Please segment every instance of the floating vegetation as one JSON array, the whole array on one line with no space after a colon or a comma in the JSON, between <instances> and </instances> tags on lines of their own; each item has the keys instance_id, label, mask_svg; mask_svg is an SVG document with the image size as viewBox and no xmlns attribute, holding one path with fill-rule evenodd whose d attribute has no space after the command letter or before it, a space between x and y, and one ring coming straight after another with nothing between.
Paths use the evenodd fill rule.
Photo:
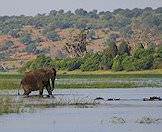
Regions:
<instances>
[{"instance_id":1,"label":"floating vegetation","mask_svg":"<svg viewBox=\"0 0 162 132\"><path fill-rule=\"evenodd\" d=\"M115 117L117 116L113 117L110 119L111 124L112 123L115 124L121 124L126 123L125 119L121 117Z\"/></svg>"},{"instance_id":2,"label":"floating vegetation","mask_svg":"<svg viewBox=\"0 0 162 132\"><path fill-rule=\"evenodd\" d=\"M69 99L60 97L61 98L45 99L41 98L37 99L36 98L30 99L25 98L27 99L24 102L26 107L31 107L32 105L35 109L35 107L38 108L54 108L60 106L73 106L79 108L92 108L92 107L100 104L99 102L95 102L95 101L87 97L83 98L73 98Z\"/></svg>"},{"instance_id":3,"label":"floating vegetation","mask_svg":"<svg viewBox=\"0 0 162 132\"><path fill-rule=\"evenodd\" d=\"M101 124L110 124L108 123L117 124L122 124L126 123L126 120L124 118L115 116L113 117L112 117L109 119L101 120Z\"/></svg>"},{"instance_id":4,"label":"floating vegetation","mask_svg":"<svg viewBox=\"0 0 162 132\"><path fill-rule=\"evenodd\" d=\"M160 123L162 119L160 118L144 117L140 118L142 119L137 119L136 123L145 124L155 124Z\"/></svg>"},{"instance_id":5,"label":"floating vegetation","mask_svg":"<svg viewBox=\"0 0 162 132\"><path fill-rule=\"evenodd\" d=\"M0 103L0 114L11 113L17 113L21 112L22 109L21 108L19 104L17 103L12 99L8 97L1 97L0 100L1 100Z\"/></svg>"}]
</instances>

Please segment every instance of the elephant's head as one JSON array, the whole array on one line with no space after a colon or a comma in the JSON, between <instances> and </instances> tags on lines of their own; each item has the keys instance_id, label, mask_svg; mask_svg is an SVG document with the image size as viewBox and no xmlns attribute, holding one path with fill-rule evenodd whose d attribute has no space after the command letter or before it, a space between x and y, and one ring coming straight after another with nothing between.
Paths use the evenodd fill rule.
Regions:
<instances>
[{"instance_id":1,"label":"elephant's head","mask_svg":"<svg viewBox=\"0 0 162 132\"><path fill-rule=\"evenodd\" d=\"M53 68L49 69L46 70L46 75L48 79L51 79L52 83L52 92L54 90L54 86L56 75L56 70Z\"/></svg>"}]
</instances>

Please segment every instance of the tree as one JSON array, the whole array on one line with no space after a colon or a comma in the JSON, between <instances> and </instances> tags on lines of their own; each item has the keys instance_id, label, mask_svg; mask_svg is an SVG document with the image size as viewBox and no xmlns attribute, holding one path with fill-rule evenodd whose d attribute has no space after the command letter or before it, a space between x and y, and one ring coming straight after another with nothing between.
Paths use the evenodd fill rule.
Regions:
<instances>
[{"instance_id":1,"label":"tree","mask_svg":"<svg viewBox=\"0 0 162 132\"><path fill-rule=\"evenodd\" d=\"M122 71L123 70L122 61L123 60L122 56L117 55L113 60L112 70L117 71Z\"/></svg>"},{"instance_id":2,"label":"tree","mask_svg":"<svg viewBox=\"0 0 162 132\"><path fill-rule=\"evenodd\" d=\"M100 69L101 55L98 53L89 53L91 54L87 54L83 59L83 64L81 64L80 69L83 71L92 71L99 70Z\"/></svg>"},{"instance_id":3,"label":"tree","mask_svg":"<svg viewBox=\"0 0 162 132\"><path fill-rule=\"evenodd\" d=\"M109 39L106 39L105 44L107 48L103 51L105 55L109 57L109 58L113 58L117 55L118 51L116 44L114 41L110 41Z\"/></svg>"},{"instance_id":4,"label":"tree","mask_svg":"<svg viewBox=\"0 0 162 132\"><path fill-rule=\"evenodd\" d=\"M32 38L30 34L25 34L21 36L20 39L20 40L22 43L27 45L33 42Z\"/></svg>"},{"instance_id":5,"label":"tree","mask_svg":"<svg viewBox=\"0 0 162 132\"><path fill-rule=\"evenodd\" d=\"M3 50L7 50L13 46L14 45L13 41L6 41L0 49Z\"/></svg>"},{"instance_id":6,"label":"tree","mask_svg":"<svg viewBox=\"0 0 162 132\"><path fill-rule=\"evenodd\" d=\"M108 57L107 54L102 53L100 65L100 69L104 70L111 69L112 68L113 60L113 59Z\"/></svg>"},{"instance_id":7,"label":"tree","mask_svg":"<svg viewBox=\"0 0 162 132\"><path fill-rule=\"evenodd\" d=\"M51 67L53 63L52 59L49 57L44 55L40 55L38 56L37 57L37 58L33 60L28 61L22 68L21 71L34 70L32 69L44 68Z\"/></svg>"},{"instance_id":8,"label":"tree","mask_svg":"<svg viewBox=\"0 0 162 132\"><path fill-rule=\"evenodd\" d=\"M29 43L25 49L26 52L30 53L34 53L34 54L38 53L37 46L39 46L35 43L30 43L30 45Z\"/></svg>"},{"instance_id":9,"label":"tree","mask_svg":"<svg viewBox=\"0 0 162 132\"><path fill-rule=\"evenodd\" d=\"M135 69L134 62L134 58L131 56L126 55L123 59L122 63L123 69L123 70L130 71L134 71Z\"/></svg>"},{"instance_id":10,"label":"tree","mask_svg":"<svg viewBox=\"0 0 162 132\"><path fill-rule=\"evenodd\" d=\"M73 30L70 34L66 42L65 49L69 55L73 58L77 57L81 57L84 56L84 55L87 51L87 47L86 49L87 43L87 31L85 30L80 30L77 32L76 32Z\"/></svg>"},{"instance_id":11,"label":"tree","mask_svg":"<svg viewBox=\"0 0 162 132\"><path fill-rule=\"evenodd\" d=\"M15 38L18 38L19 36L18 32L19 34L19 30L17 29L12 29L14 30L10 30L8 33L8 35L10 35Z\"/></svg>"},{"instance_id":12,"label":"tree","mask_svg":"<svg viewBox=\"0 0 162 132\"><path fill-rule=\"evenodd\" d=\"M49 14L49 15L54 16L58 15L57 14L57 11L55 10L51 10Z\"/></svg>"},{"instance_id":13,"label":"tree","mask_svg":"<svg viewBox=\"0 0 162 132\"><path fill-rule=\"evenodd\" d=\"M48 39L52 41L56 41L60 40L60 36L54 31L50 31L49 33L48 31L46 35Z\"/></svg>"},{"instance_id":14,"label":"tree","mask_svg":"<svg viewBox=\"0 0 162 132\"><path fill-rule=\"evenodd\" d=\"M119 44L118 49L118 54L121 55L125 54L125 53L129 55L130 55L130 47L129 47L127 42L125 41L123 41Z\"/></svg>"},{"instance_id":15,"label":"tree","mask_svg":"<svg viewBox=\"0 0 162 132\"><path fill-rule=\"evenodd\" d=\"M87 15L91 18L99 18L98 13L97 15L97 10L93 10L89 12L88 13Z\"/></svg>"},{"instance_id":16,"label":"tree","mask_svg":"<svg viewBox=\"0 0 162 132\"><path fill-rule=\"evenodd\" d=\"M134 65L136 69L136 70L140 70L151 69L149 68L153 67L154 61L154 50L150 49L146 49L139 47L141 48L136 49L133 54L134 60Z\"/></svg>"},{"instance_id":17,"label":"tree","mask_svg":"<svg viewBox=\"0 0 162 132\"><path fill-rule=\"evenodd\" d=\"M86 16L87 15L87 11L86 11L83 9L76 9L75 12L76 15L82 16Z\"/></svg>"},{"instance_id":18,"label":"tree","mask_svg":"<svg viewBox=\"0 0 162 132\"><path fill-rule=\"evenodd\" d=\"M133 47L137 47L139 46L137 45L142 43L145 48L146 48L151 44L156 43L155 37L156 39L159 35L159 33L156 28L154 28L147 26L143 24L142 24L140 20L134 20L132 23L132 29L133 33L132 37L130 41L131 44L135 46Z\"/></svg>"}]
</instances>

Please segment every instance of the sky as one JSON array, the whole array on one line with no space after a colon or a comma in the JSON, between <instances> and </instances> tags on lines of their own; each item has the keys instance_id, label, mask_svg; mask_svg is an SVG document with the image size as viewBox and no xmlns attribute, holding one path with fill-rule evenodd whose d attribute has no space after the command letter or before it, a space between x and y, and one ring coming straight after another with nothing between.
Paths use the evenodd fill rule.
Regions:
<instances>
[{"instance_id":1,"label":"sky","mask_svg":"<svg viewBox=\"0 0 162 132\"><path fill-rule=\"evenodd\" d=\"M82 8L89 11L95 9L96 9L99 11L112 11L115 9L121 8L124 9L129 8L127 9L140 8L151 7L155 9L155 8L162 7L162 0L0 0L0 16L7 15L31 15L35 15L39 13L49 13L50 10L54 10L64 9L65 11L69 10L73 11L78 8Z\"/></svg>"}]
</instances>

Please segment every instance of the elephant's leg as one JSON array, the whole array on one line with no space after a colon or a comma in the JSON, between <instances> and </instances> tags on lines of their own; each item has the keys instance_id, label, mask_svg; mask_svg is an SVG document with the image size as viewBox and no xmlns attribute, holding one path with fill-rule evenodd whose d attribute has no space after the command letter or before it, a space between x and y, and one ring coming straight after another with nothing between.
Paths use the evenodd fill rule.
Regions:
<instances>
[{"instance_id":1,"label":"elephant's leg","mask_svg":"<svg viewBox=\"0 0 162 132\"><path fill-rule=\"evenodd\" d=\"M42 97L43 97L43 88L39 90L39 96Z\"/></svg>"},{"instance_id":2,"label":"elephant's leg","mask_svg":"<svg viewBox=\"0 0 162 132\"><path fill-rule=\"evenodd\" d=\"M52 92L50 85L46 87L47 91L49 95L49 97L53 97Z\"/></svg>"},{"instance_id":3,"label":"elephant's leg","mask_svg":"<svg viewBox=\"0 0 162 132\"><path fill-rule=\"evenodd\" d=\"M24 94L23 95L27 97L29 97L29 93L30 95L31 91L24 91Z\"/></svg>"},{"instance_id":4,"label":"elephant's leg","mask_svg":"<svg viewBox=\"0 0 162 132\"><path fill-rule=\"evenodd\" d=\"M49 95L52 95L52 92L50 87L48 87L46 88Z\"/></svg>"},{"instance_id":5,"label":"elephant's leg","mask_svg":"<svg viewBox=\"0 0 162 132\"><path fill-rule=\"evenodd\" d=\"M52 92L54 90L55 86L55 77L51 79L52 83Z\"/></svg>"}]
</instances>

